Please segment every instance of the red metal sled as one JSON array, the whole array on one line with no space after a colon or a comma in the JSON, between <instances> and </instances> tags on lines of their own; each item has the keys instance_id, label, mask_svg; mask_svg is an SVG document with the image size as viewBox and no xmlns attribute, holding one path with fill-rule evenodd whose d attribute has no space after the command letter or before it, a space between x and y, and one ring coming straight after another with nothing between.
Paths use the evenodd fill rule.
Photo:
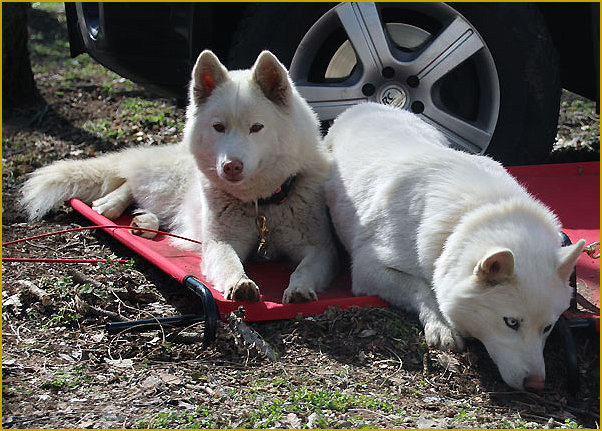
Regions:
<instances>
[{"instance_id":1,"label":"red metal sled","mask_svg":"<svg viewBox=\"0 0 602 431\"><path fill-rule=\"evenodd\" d=\"M329 289L319 295L319 300L307 303L283 304L281 298L292 270L287 264L268 262L246 264L247 274L259 284L262 290L261 302L238 302L227 300L206 281L199 270L201 256L172 247L166 237L161 235L151 240L132 235L127 230L107 228L108 233L183 284L191 275L209 290L214 299L221 318L243 305L245 312L245 320L257 321L293 318L299 313L305 316L322 313L330 306L345 308L352 306L368 306L375 307L388 306L386 302L375 296L356 297L351 294L349 273L345 273L339 276ZM564 226L564 231L573 242L583 237L588 244L599 240L600 201L599 162L511 167L509 171L533 194L555 211ZM599 261L584 254L577 263L577 284L580 288L580 292L595 309L600 306L599 273ZM130 216L126 215L117 220L111 221L95 212L89 206L74 198L70 203L73 208L94 223L100 225L129 224ZM599 312L578 313L576 309L566 315L570 318L598 318Z\"/></svg>"},{"instance_id":2,"label":"red metal sled","mask_svg":"<svg viewBox=\"0 0 602 431\"><path fill-rule=\"evenodd\" d=\"M224 299L222 293L214 289L210 283L206 281L200 270L201 255L192 252L181 250L170 245L169 240L165 235L159 235L151 240L132 235L128 230L122 229L104 228L106 232L183 284L187 277L193 276L209 289L215 299L221 318L243 306L245 310L245 321L261 321L293 318L299 313L305 316L323 313L330 305L345 308L356 306L384 307L389 305L377 296L353 296L350 290L350 279L347 273L340 274L326 291L319 294L319 300L305 303L282 304L282 295L293 269L285 263L273 262L254 262L245 265L246 272L261 288L261 302L240 302ZM77 199L71 199L70 205L96 225L128 225L132 216L126 215L112 221L92 210L89 206Z\"/></svg>"}]
</instances>

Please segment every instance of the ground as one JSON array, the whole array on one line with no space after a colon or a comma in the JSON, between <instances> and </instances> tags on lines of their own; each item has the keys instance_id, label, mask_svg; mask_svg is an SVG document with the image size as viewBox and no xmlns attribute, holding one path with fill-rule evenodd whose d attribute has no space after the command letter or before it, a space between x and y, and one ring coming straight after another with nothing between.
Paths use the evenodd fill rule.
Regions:
<instances>
[{"instance_id":1,"label":"ground","mask_svg":"<svg viewBox=\"0 0 602 431\"><path fill-rule=\"evenodd\" d=\"M546 346L547 388L539 393L516 392L505 385L481 344L469 341L467 353L453 353L427 349L416 317L397 309L329 309L324 315L248 325L277 350L279 359L274 362L240 340L240 332L220 322L215 343L202 348L202 323L183 329L131 334L108 335L104 328L107 321L198 312L194 295L102 233L84 231L3 247L3 256L111 258L131 260L126 264L117 263L76 265L37 263L7 263L3 264L2 315L2 423L5 428L193 428L215 427L348 428L354 427L463 428L599 427L599 338L588 332L577 332L580 390L574 395L567 391L566 355L560 335L554 330ZM97 65L87 56L69 59L64 15L56 5L34 3L30 21L32 59L37 85L44 100L34 107L3 113L3 241L89 224L66 206L39 222L29 224L16 206L18 189L26 174L57 159L87 157L131 145L152 145L177 142L182 134L184 111ZM566 92L562 102L558 141L549 161L599 159L599 118L592 103Z\"/></svg>"}]
</instances>

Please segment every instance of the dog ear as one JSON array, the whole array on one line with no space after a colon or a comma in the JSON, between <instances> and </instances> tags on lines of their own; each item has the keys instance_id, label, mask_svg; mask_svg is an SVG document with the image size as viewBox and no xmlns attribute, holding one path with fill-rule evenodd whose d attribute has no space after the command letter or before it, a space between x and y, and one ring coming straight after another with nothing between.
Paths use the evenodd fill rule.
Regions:
<instances>
[{"instance_id":1,"label":"dog ear","mask_svg":"<svg viewBox=\"0 0 602 431\"><path fill-rule=\"evenodd\" d=\"M190 96L192 102L199 104L203 103L208 96L212 93L215 88L228 79L228 71L220 62L213 52L209 50L204 50L199 56L193 69L192 74L191 92Z\"/></svg>"},{"instance_id":2,"label":"dog ear","mask_svg":"<svg viewBox=\"0 0 602 431\"><path fill-rule=\"evenodd\" d=\"M572 272L577 260L582 253L585 242L582 238L578 242L569 246L561 247L558 251L558 262L557 273L560 278L563 282L567 282Z\"/></svg>"},{"instance_id":3,"label":"dog ear","mask_svg":"<svg viewBox=\"0 0 602 431\"><path fill-rule=\"evenodd\" d=\"M479 262L474 269L474 273L482 283L489 285L494 285L511 277L514 272L514 256L511 250L507 249L501 249L488 255Z\"/></svg>"},{"instance_id":4,"label":"dog ear","mask_svg":"<svg viewBox=\"0 0 602 431\"><path fill-rule=\"evenodd\" d=\"M253 68L253 78L259 86L266 97L275 104L283 106L288 104L291 98L292 88L286 69L270 51L263 51L259 55Z\"/></svg>"}]
</instances>

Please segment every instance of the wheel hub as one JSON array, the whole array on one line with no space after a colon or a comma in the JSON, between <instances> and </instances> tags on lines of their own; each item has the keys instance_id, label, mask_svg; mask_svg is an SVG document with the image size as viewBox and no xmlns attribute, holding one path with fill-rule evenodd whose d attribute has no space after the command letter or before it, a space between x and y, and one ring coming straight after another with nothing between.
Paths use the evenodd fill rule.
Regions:
<instances>
[{"instance_id":1,"label":"wheel hub","mask_svg":"<svg viewBox=\"0 0 602 431\"><path fill-rule=\"evenodd\" d=\"M396 108L402 109L406 107L408 100L408 96L406 90L401 86L397 84L390 84L385 86L379 91L378 98L379 103Z\"/></svg>"}]
</instances>

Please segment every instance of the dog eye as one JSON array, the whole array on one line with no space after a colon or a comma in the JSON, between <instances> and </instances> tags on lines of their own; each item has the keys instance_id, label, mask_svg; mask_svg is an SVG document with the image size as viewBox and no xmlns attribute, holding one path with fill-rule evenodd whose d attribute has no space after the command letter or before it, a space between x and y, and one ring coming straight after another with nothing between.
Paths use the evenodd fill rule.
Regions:
<instances>
[{"instance_id":1,"label":"dog eye","mask_svg":"<svg viewBox=\"0 0 602 431\"><path fill-rule=\"evenodd\" d=\"M250 133L256 133L263 129L264 125L259 123L254 123L250 128Z\"/></svg>"},{"instance_id":2,"label":"dog eye","mask_svg":"<svg viewBox=\"0 0 602 431\"><path fill-rule=\"evenodd\" d=\"M217 131L219 133L225 133L226 128L224 125L224 124L217 122L218 123L214 123L212 126L216 132Z\"/></svg>"},{"instance_id":3,"label":"dog eye","mask_svg":"<svg viewBox=\"0 0 602 431\"><path fill-rule=\"evenodd\" d=\"M547 333L548 332L552 329L552 325L550 324L549 324L544 328L543 333Z\"/></svg>"},{"instance_id":4,"label":"dog eye","mask_svg":"<svg viewBox=\"0 0 602 431\"><path fill-rule=\"evenodd\" d=\"M519 323L518 319L507 317L503 317L504 321L508 327L516 331L517 330L518 330L520 326L520 321Z\"/></svg>"}]
</instances>

